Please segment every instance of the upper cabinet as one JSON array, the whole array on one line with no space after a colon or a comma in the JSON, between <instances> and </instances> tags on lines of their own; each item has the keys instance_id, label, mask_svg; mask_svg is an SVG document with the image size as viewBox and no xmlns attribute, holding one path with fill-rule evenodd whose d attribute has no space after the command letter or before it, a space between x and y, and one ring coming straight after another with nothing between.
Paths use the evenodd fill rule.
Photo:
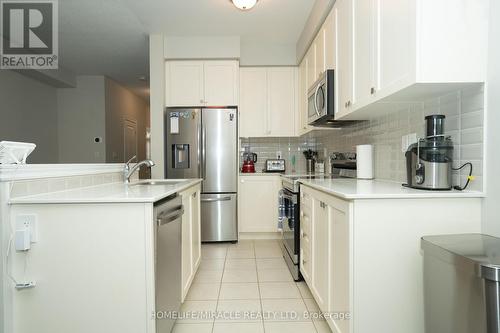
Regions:
<instances>
[{"instance_id":1,"label":"upper cabinet","mask_svg":"<svg viewBox=\"0 0 500 333\"><path fill-rule=\"evenodd\" d=\"M469 83L484 82L485 78L488 23L488 0L463 0L458 4L453 0L338 0L333 8L336 13L338 34L337 53L337 67L339 87L339 107L337 111L337 119L358 120L367 118L375 112L375 102L405 102L418 101L454 90Z\"/></svg>"},{"instance_id":2,"label":"upper cabinet","mask_svg":"<svg viewBox=\"0 0 500 333\"><path fill-rule=\"evenodd\" d=\"M297 99L298 71L297 67L246 67L240 69L240 137L288 137L297 135L296 124L298 117L298 103Z\"/></svg>"},{"instance_id":3,"label":"upper cabinet","mask_svg":"<svg viewBox=\"0 0 500 333\"><path fill-rule=\"evenodd\" d=\"M238 61L229 60L227 61L197 61L184 60L180 61L166 61L166 106L170 107L199 106L234 106L238 105L239 72L239 65Z\"/></svg>"},{"instance_id":4,"label":"upper cabinet","mask_svg":"<svg viewBox=\"0 0 500 333\"><path fill-rule=\"evenodd\" d=\"M335 16L337 42L336 49L336 78L337 88L336 90L337 104L336 114L345 114L352 102L352 57L352 9L351 0L338 0L333 8L334 18Z\"/></svg>"}]
</instances>

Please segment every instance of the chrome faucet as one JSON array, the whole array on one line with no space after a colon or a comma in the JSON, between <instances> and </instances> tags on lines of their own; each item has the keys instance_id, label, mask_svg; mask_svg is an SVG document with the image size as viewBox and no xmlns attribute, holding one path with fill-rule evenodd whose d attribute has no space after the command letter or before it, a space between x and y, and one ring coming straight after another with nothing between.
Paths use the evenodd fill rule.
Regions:
<instances>
[{"instance_id":1,"label":"chrome faucet","mask_svg":"<svg viewBox=\"0 0 500 333\"><path fill-rule=\"evenodd\" d=\"M130 160L125 163L124 170L123 169L124 177L124 181L126 184L130 183L130 178L133 174L133 173L139 169L144 165L151 167L155 165L153 161L149 159L139 162L131 168L130 165L131 162L137 159L137 156L133 156Z\"/></svg>"}]
</instances>

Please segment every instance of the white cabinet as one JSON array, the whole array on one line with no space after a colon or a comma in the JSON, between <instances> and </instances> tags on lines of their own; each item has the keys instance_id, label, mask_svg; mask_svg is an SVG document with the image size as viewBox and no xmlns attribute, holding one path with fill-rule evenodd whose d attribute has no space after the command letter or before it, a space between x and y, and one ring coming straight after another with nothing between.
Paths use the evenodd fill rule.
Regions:
<instances>
[{"instance_id":1,"label":"white cabinet","mask_svg":"<svg viewBox=\"0 0 500 333\"><path fill-rule=\"evenodd\" d=\"M457 90L460 87L485 81L485 77L488 23L488 0L468 1L457 2L453 0L382 0L378 1L366 0L338 0L334 7L337 12L338 28L338 61L340 106L337 119L356 120L369 118L373 113L384 108L377 108L374 102L402 102L421 101L434 96ZM350 74L352 82L348 82L346 72ZM348 64L348 58L353 62Z\"/></svg>"},{"instance_id":2,"label":"white cabinet","mask_svg":"<svg viewBox=\"0 0 500 333\"><path fill-rule=\"evenodd\" d=\"M338 199L325 193L315 190L306 186L301 186L301 255L305 254L305 258L301 258L301 272L313 295L321 311L332 313L344 313L351 309L350 288L350 261L351 255L349 251L351 242L350 225L350 202ZM329 326L336 332L350 333L350 321L328 319Z\"/></svg>"},{"instance_id":3,"label":"white cabinet","mask_svg":"<svg viewBox=\"0 0 500 333\"><path fill-rule=\"evenodd\" d=\"M267 119L267 107L268 101L267 92L267 70L264 68L241 68L240 73L240 137L261 137L267 135L266 127L262 125Z\"/></svg>"},{"instance_id":4,"label":"white cabinet","mask_svg":"<svg viewBox=\"0 0 500 333\"><path fill-rule=\"evenodd\" d=\"M268 69L267 73L268 77L268 122L267 127L268 131L268 135L276 137L288 137L296 135L296 122L298 106L296 101L297 95L297 77L298 71L296 67L274 67Z\"/></svg>"},{"instance_id":5,"label":"white cabinet","mask_svg":"<svg viewBox=\"0 0 500 333\"><path fill-rule=\"evenodd\" d=\"M351 106L352 102L352 85L353 81L352 74L352 23L352 2L349 0L338 0L333 9L335 18L337 35L337 46L336 50L337 60L336 70L337 76L337 84L338 88L337 95L338 104L337 114L343 114L347 113Z\"/></svg>"},{"instance_id":6,"label":"white cabinet","mask_svg":"<svg viewBox=\"0 0 500 333\"><path fill-rule=\"evenodd\" d=\"M315 51L315 70L314 74L316 80L320 78L321 74L325 71L325 45L324 30L322 29L321 28L315 39L313 43L313 47Z\"/></svg>"},{"instance_id":7,"label":"white cabinet","mask_svg":"<svg viewBox=\"0 0 500 333\"><path fill-rule=\"evenodd\" d=\"M167 61L165 66L166 70L166 106L233 106L238 105L239 73L239 65L238 61L229 60L227 61L198 61L182 60L180 61Z\"/></svg>"},{"instance_id":8,"label":"white cabinet","mask_svg":"<svg viewBox=\"0 0 500 333\"><path fill-rule=\"evenodd\" d=\"M312 257L312 272L311 291L314 295L320 309L327 312L328 308L329 286L328 262L329 260L329 253L328 232L330 227L329 224L329 208L326 202L321 200L323 198L313 198L313 215L311 249L312 247L311 259Z\"/></svg>"},{"instance_id":9,"label":"white cabinet","mask_svg":"<svg viewBox=\"0 0 500 333\"><path fill-rule=\"evenodd\" d=\"M298 119L298 104L297 99L298 71L297 67L247 67L240 70L240 137L263 137L267 136L276 137L288 137L296 135L296 119Z\"/></svg>"},{"instance_id":10,"label":"white cabinet","mask_svg":"<svg viewBox=\"0 0 500 333\"><path fill-rule=\"evenodd\" d=\"M188 292L200 263L201 255L201 236L200 213L200 197L201 189L200 185L196 185L180 193L182 199L182 203L184 207L184 214L182 220L182 245L181 258L182 266L182 301L183 303Z\"/></svg>"},{"instance_id":11,"label":"white cabinet","mask_svg":"<svg viewBox=\"0 0 500 333\"><path fill-rule=\"evenodd\" d=\"M360 103L366 103L372 98L374 86L374 64L373 60L374 56L374 49L373 45L375 36L373 33L374 27L371 14L373 10L372 6L374 2L373 0L352 0L352 14L353 58L353 82L352 103L354 109Z\"/></svg>"},{"instance_id":12,"label":"white cabinet","mask_svg":"<svg viewBox=\"0 0 500 333\"><path fill-rule=\"evenodd\" d=\"M311 246L312 236L313 206L314 204L312 196L307 191L301 191L300 210L300 271L306 283L310 286L312 285L312 267L311 254L312 250Z\"/></svg>"},{"instance_id":13,"label":"white cabinet","mask_svg":"<svg viewBox=\"0 0 500 333\"><path fill-rule=\"evenodd\" d=\"M447 198L407 199L357 199L347 200L310 187L304 184L301 188L300 232L301 236L300 269L309 288L321 311L340 315L349 313L350 319L326 318L331 330L338 333L397 332L419 333L424 332L423 269L419 240L423 235L476 232L480 229L481 199ZM407 213L418 208L437 213L422 220L420 216ZM393 321L377 321L387 313L391 313ZM394 265L398 265L398 274L394 275Z\"/></svg>"},{"instance_id":14,"label":"white cabinet","mask_svg":"<svg viewBox=\"0 0 500 333\"><path fill-rule=\"evenodd\" d=\"M204 62L200 61L168 61L166 64L166 96L167 106L193 106L204 105Z\"/></svg>"},{"instance_id":15,"label":"white cabinet","mask_svg":"<svg viewBox=\"0 0 500 333\"><path fill-rule=\"evenodd\" d=\"M255 232L259 233L266 232L277 232L278 214L278 193L281 187L280 176L256 175L250 176L239 176L239 183L238 199L239 211L238 217L239 221L239 232Z\"/></svg>"},{"instance_id":16,"label":"white cabinet","mask_svg":"<svg viewBox=\"0 0 500 333\"><path fill-rule=\"evenodd\" d=\"M306 74L306 80L307 90L309 90L317 80L316 71L316 57L315 46L316 45L312 44L305 56L306 62L307 73Z\"/></svg>"},{"instance_id":17,"label":"white cabinet","mask_svg":"<svg viewBox=\"0 0 500 333\"><path fill-rule=\"evenodd\" d=\"M231 106L238 105L238 95L239 79L238 75L239 69L239 65L237 61L207 61L204 66L205 104L209 106Z\"/></svg>"},{"instance_id":18,"label":"white cabinet","mask_svg":"<svg viewBox=\"0 0 500 333\"><path fill-rule=\"evenodd\" d=\"M324 50L325 66L324 64L325 69L336 69L336 47L337 43L336 38L336 20L334 11L331 11L326 20L324 24L322 29L324 36Z\"/></svg>"},{"instance_id":19,"label":"white cabinet","mask_svg":"<svg viewBox=\"0 0 500 333\"><path fill-rule=\"evenodd\" d=\"M297 121L298 121L297 127L298 133L296 133L300 136L306 134L313 129L308 125L308 111L307 107L308 101L307 71L307 60L305 57L300 64L299 69L298 78L299 82L298 87L298 113L299 113Z\"/></svg>"}]
</instances>

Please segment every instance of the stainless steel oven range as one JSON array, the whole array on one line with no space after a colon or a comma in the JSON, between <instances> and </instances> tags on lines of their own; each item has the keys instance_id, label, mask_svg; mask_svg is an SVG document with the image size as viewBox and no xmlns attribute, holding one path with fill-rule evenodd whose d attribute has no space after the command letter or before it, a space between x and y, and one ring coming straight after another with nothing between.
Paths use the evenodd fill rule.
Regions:
<instances>
[{"instance_id":1,"label":"stainless steel oven range","mask_svg":"<svg viewBox=\"0 0 500 333\"><path fill-rule=\"evenodd\" d=\"M282 242L281 247L285 261L295 281L299 281L303 279L300 273L300 268L299 266L300 258L300 185L299 181L302 179L319 179L336 178L332 175L282 175L282 188L279 193L279 215L282 226Z\"/></svg>"}]
</instances>

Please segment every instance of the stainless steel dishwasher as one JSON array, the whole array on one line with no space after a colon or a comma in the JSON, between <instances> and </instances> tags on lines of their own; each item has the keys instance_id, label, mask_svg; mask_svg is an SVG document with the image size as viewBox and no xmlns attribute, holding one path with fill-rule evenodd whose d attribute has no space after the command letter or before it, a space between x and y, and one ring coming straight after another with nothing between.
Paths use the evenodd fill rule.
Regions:
<instances>
[{"instance_id":1,"label":"stainless steel dishwasher","mask_svg":"<svg viewBox=\"0 0 500 333\"><path fill-rule=\"evenodd\" d=\"M182 287L181 276L181 222L184 211L181 197L176 194L156 203L154 207L155 237L155 260L156 312L157 316L156 321L156 333L170 333L175 322L171 315L175 312L179 311L181 304L181 291Z\"/></svg>"}]
</instances>

